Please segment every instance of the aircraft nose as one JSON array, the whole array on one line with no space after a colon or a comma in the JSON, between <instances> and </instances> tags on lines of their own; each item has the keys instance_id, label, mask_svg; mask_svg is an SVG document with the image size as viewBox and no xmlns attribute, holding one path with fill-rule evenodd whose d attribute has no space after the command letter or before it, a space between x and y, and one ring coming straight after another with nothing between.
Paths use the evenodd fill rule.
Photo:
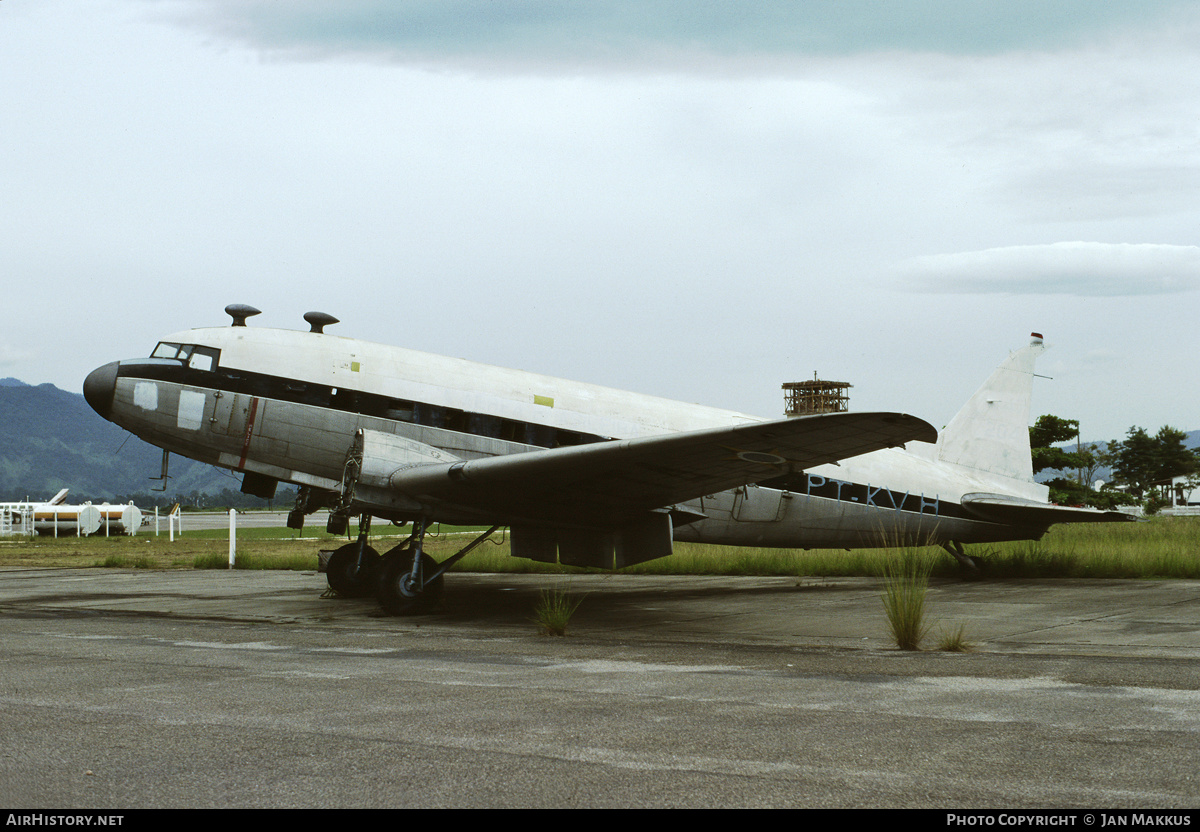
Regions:
<instances>
[{"instance_id":1,"label":"aircraft nose","mask_svg":"<svg viewBox=\"0 0 1200 832\"><path fill-rule=\"evenodd\" d=\"M119 363L114 361L104 365L94 370L86 377L83 387L83 393L86 400L93 409L104 418L108 419L110 413L114 395Z\"/></svg>"}]
</instances>

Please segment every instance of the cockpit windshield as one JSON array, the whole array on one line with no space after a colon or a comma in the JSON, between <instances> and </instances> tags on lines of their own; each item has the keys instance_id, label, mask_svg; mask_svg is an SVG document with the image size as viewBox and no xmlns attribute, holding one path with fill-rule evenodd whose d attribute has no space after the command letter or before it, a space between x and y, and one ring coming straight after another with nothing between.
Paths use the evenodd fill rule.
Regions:
<instances>
[{"instance_id":1,"label":"cockpit windshield","mask_svg":"<svg viewBox=\"0 0 1200 832\"><path fill-rule=\"evenodd\" d=\"M212 371L217 367L220 351L214 348L197 345L166 342L159 342L151 354L151 358L177 359L190 368L205 371Z\"/></svg>"}]
</instances>

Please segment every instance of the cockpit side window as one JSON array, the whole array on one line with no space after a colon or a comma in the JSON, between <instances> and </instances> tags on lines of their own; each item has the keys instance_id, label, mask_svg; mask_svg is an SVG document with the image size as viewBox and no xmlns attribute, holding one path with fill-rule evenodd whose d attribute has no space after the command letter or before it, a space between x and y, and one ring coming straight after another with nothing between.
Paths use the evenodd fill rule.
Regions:
<instances>
[{"instance_id":1,"label":"cockpit side window","mask_svg":"<svg viewBox=\"0 0 1200 832\"><path fill-rule=\"evenodd\" d=\"M211 371L215 370L218 362L219 351L211 348L196 346L193 349L188 359L188 366L194 369L205 371Z\"/></svg>"},{"instance_id":2,"label":"cockpit side window","mask_svg":"<svg viewBox=\"0 0 1200 832\"><path fill-rule=\"evenodd\" d=\"M166 342L160 342L151 354L151 358L177 359L190 368L203 371L212 371L216 369L220 353L219 349L197 345Z\"/></svg>"}]
</instances>

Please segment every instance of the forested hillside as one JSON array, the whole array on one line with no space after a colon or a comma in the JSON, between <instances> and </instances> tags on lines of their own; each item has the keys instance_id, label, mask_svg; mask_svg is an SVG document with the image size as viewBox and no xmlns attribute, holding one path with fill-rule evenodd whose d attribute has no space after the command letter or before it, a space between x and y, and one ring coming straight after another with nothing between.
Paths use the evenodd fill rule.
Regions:
<instances>
[{"instance_id":1,"label":"forested hillside","mask_svg":"<svg viewBox=\"0 0 1200 832\"><path fill-rule=\"evenodd\" d=\"M82 395L66 392L50 384L31 386L12 379L0 380L0 501L48 498L62 488L70 488L70 502L128 499L162 484L151 479L161 471L161 451L101 418L87 404ZM173 455L170 464L171 479L165 496L220 493L224 489L238 490L239 482L227 472Z\"/></svg>"}]
</instances>

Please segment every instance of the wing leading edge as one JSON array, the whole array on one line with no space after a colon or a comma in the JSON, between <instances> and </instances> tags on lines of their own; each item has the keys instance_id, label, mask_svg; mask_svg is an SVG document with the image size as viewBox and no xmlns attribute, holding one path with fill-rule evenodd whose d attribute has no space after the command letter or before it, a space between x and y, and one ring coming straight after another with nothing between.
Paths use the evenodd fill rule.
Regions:
<instances>
[{"instance_id":1,"label":"wing leading edge","mask_svg":"<svg viewBox=\"0 0 1200 832\"><path fill-rule=\"evenodd\" d=\"M923 420L901 413L835 413L546 450L451 463L398 466L387 478L387 488L423 504L459 507L506 524L528 523L585 528L612 528L639 521L650 512L710 494L912 441L936 442L936 430Z\"/></svg>"}]
</instances>

